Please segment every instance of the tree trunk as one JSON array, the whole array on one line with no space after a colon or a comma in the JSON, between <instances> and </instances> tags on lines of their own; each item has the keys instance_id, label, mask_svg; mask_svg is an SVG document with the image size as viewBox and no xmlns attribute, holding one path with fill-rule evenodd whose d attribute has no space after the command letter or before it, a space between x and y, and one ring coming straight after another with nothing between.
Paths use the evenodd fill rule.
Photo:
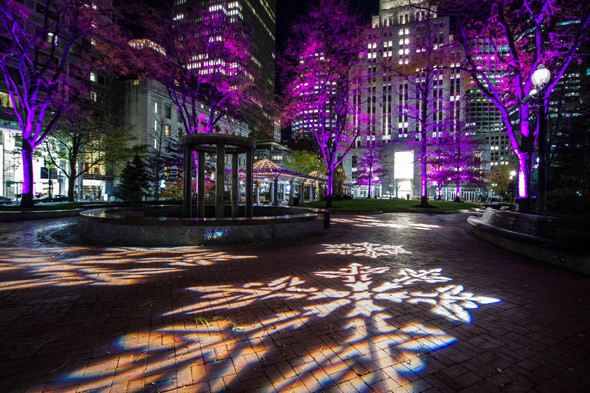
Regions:
<instances>
[{"instance_id":1,"label":"tree trunk","mask_svg":"<svg viewBox=\"0 0 590 393\"><path fill-rule=\"evenodd\" d=\"M155 183L155 191L154 189L155 194L154 197L156 202L159 201L160 187L160 179L157 179Z\"/></svg>"},{"instance_id":2,"label":"tree trunk","mask_svg":"<svg viewBox=\"0 0 590 393\"><path fill-rule=\"evenodd\" d=\"M334 182L334 171L329 169L327 171L327 176L326 182L327 180L326 189L326 196L332 197L334 194L334 186L333 188Z\"/></svg>"},{"instance_id":3,"label":"tree trunk","mask_svg":"<svg viewBox=\"0 0 590 393\"><path fill-rule=\"evenodd\" d=\"M429 203L428 205L428 200L427 196L421 196L421 201L419 206L422 207L430 207Z\"/></svg>"},{"instance_id":4,"label":"tree trunk","mask_svg":"<svg viewBox=\"0 0 590 393\"><path fill-rule=\"evenodd\" d=\"M427 186L428 182L427 175L427 164L426 155L427 151L426 142L426 135L424 132L422 135L422 140L420 144L421 178L421 198L420 207L432 207L428 203Z\"/></svg>"},{"instance_id":5,"label":"tree trunk","mask_svg":"<svg viewBox=\"0 0 590 393\"><path fill-rule=\"evenodd\" d=\"M531 197L530 192L531 179L533 159L533 155L522 152L518 156L519 163L518 180L518 192L519 198L527 198Z\"/></svg>"},{"instance_id":6,"label":"tree trunk","mask_svg":"<svg viewBox=\"0 0 590 393\"><path fill-rule=\"evenodd\" d=\"M77 177L77 172L76 168L77 164L77 160L73 159L74 160L70 160L69 165L68 187L68 193L67 197L69 202L74 202L74 194L75 184Z\"/></svg>"},{"instance_id":7,"label":"tree trunk","mask_svg":"<svg viewBox=\"0 0 590 393\"><path fill-rule=\"evenodd\" d=\"M33 196L34 179L33 176L33 148L27 140L23 138L22 143L22 147L21 154L22 152L23 172L23 182L20 207L34 207Z\"/></svg>"},{"instance_id":8,"label":"tree trunk","mask_svg":"<svg viewBox=\"0 0 590 393\"><path fill-rule=\"evenodd\" d=\"M456 195L454 201L456 202L460 202L462 201L460 195L461 188L460 187L460 183L457 182L456 189Z\"/></svg>"},{"instance_id":9,"label":"tree trunk","mask_svg":"<svg viewBox=\"0 0 590 393\"><path fill-rule=\"evenodd\" d=\"M326 207L331 207L332 205L333 191L333 181L334 171L330 168L327 169L326 178L327 183L326 186L326 193L325 197L326 203Z\"/></svg>"}]
</instances>

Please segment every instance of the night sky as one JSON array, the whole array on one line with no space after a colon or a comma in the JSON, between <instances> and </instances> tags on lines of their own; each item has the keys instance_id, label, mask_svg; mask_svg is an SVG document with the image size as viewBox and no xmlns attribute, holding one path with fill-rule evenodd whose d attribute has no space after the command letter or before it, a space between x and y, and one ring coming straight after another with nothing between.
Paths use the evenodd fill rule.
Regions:
<instances>
[{"instance_id":1,"label":"night sky","mask_svg":"<svg viewBox=\"0 0 590 393\"><path fill-rule=\"evenodd\" d=\"M317 3L317 0L277 0L276 9L277 7L277 28L276 35L277 43L277 52L281 52L285 41L288 36L290 30L290 26L298 17L306 12L310 5ZM372 15L377 15L379 10L379 0L351 0L351 3L357 7L359 14L365 16L367 22L370 21Z\"/></svg>"},{"instance_id":2,"label":"night sky","mask_svg":"<svg viewBox=\"0 0 590 393\"><path fill-rule=\"evenodd\" d=\"M291 24L298 19L301 15L305 14L310 5L317 4L317 0L277 0L276 10L277 14L276 29L276 38L277 56L281 54L283 50L284 44L290 33ZM377 15L379 11L379 0L349 0L353 4L361 15L365 18L366 22L370 21L372 15ZM277 68L277 74L275 78L276 88L277 93L281 93L282 87L279 75L279 71Z\"/></svg>"}]
</instances>

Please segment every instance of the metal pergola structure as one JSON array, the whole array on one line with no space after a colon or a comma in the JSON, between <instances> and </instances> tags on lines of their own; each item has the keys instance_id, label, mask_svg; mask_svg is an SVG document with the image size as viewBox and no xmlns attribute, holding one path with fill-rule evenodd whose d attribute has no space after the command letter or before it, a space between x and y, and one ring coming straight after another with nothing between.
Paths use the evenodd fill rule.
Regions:
<instances>
[{"instance_id":1,"label":"metal pergola structure","mask_svg":"<svg viewBox=\"0 0 590 393\"><path fill-rule=\"evenodd\" d=\"M184 193L183 216L188 218L192 217L192 192L191 188L193 160L191 156L197 151L198 170L197 179L197 217L205 218L205 153L216 153L216 179L225 179L225 154L232 154L232 191L231 195L232 217L237 218L240 198L239 194L239 176L238 155L246 153L246 159L246 195L245 217L253 217L253 203L252 199L253 181L253 155L256 148L256 141L239 136L212 134L194 134L184 136L181 140L184 150ZM224 181L217 181L215 195L215 218L224 218Z\"/></svg>"}]
</instances>

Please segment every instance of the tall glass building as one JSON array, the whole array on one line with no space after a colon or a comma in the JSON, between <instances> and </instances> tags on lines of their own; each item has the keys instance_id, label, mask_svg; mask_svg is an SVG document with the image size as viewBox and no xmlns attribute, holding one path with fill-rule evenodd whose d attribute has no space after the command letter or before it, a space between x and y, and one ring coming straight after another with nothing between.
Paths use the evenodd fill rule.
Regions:
<instances>
[{"instance_id":1,"label":"tall glass building","mask_svg":"<svg viewBox=\"0 0 590 393\"><path fill-rule=\"evenodd\" d=\"M222 12L231 17L232 23L243 23L249 32L252 41L251 50L251 59L256 69L253 74L256 87L259 92L251 97L256 110L245 111L243 115L250 130L250 137L259 140L274 139L276 113L273 113L275 88L276 28L276 0L179 0L175 3L179 6L198 2L202 2L209 8L210 12Z\"/></svg>"}]
</instances>

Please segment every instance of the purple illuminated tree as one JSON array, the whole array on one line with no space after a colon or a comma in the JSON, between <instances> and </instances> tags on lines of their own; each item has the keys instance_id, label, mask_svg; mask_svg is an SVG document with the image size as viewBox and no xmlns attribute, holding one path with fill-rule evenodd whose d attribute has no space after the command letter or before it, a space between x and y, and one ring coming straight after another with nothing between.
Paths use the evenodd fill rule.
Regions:
<instances>
[{"instance_id":1,"label":"purple illuminated tree","mask_svg":"<svg viewBox=\"0 0 590 393\"><path fill-rule=\"evenodd\" d=\"M331 206L331 201L334 194L334 174L337 167L354 146L364 122L364 116L361 109L365 94L365 83L369 77L357 67L359 58L364 52L364 43L361 35L362 27L357 17L349 12L346 2L338 0L321 0L293 26L292 34L287 44L282 65L285 84L284 94L286 103L285 114L286 119L301 134L313 136L317 142L326 167L327 182L326 199L327 206Z\"/></svg>"},{"instance_id":2,"label":"purple illuminated tree","mask_svg":"<svg viewBox=\"0 0 590 393\"><path fill-rule=\"evenodd\" d=\"M534 120L536 113L525 101L533 88L530 75L543 63L552 73L551 81L539 93L546 109L552 92L559 83L571 63L579 58L578 48L589 38L590 9L586 1L544 0L453 0L455 7L450 9L457 22L457 35L463 46L465 54L465 69L471 73L473 80L484 96L492 102L501 114L506 133L519 162L519 197L524 198L530 196L531 176L533 168L535 147L538 137L538 122Z\"/></svg>"},{"instance_id":3,"label":"purple illuminated tree","mask_svg":"<svg viewBox=\"0 0 590 393\"><path fill-rule=\"evenodd\" d=\"M377 141L369 141L363 148L362 152L358 159L357 170L355 174L355 184L359 186L364 185L368 187L367 197L371 198L372 184L380 182L382 185L386 176L386 172L383 167L384 159L384 151L385 145Z\"/></svg>"},{"instance_id":4,"label":"purple illuminated tree","mask_svg":"<svg viewBox=\"0 0 590 393\"><path fill-rule=\"evenodd\" d=\"M57 121L69 103L71 97L84 91L85 86L80 80L87 80L89 75L85 66L89 63L79 60L86 53L95 50L94 46L100 39L97 33L108 30L105 25L110 22L106 10L106 1L94 1L92 7L82 0L37 0L35 9L28 8L24 3L13 0L4 0L0 7L0 35L4 38L1 43L0 69L14 109L14 114L21 128L22 142L22 157L24 177L22 193L21 206L26 207L33 205L33 152L52 131ZM76 55L72 53L76 46Z\"/></svg>"},{"instance_id":5,"label":"purple illuminated tree","mask_svg":"<svg viewBox=\"0 0 590 393\"><path fill-rule=\"evenodd\" d=\"M156 79L165 85L171 98L178 110L187 134L219 132L217 125L224 117L238 119L242 118L242 113L260 100L254 88L255 68L252 61L250 36L238 11L238 2L216 1L215 6L199 1L175 2L168 7L163 6L153 11L146 18L145 10L137 10L142 12L141 24L146 32L147 39L133 40L131 44L136 50L134 62L135 72L144 77Z\"/></svg>"},{"instance_id":6,"label":"purple illuminated tree","mask_svg":"<svg viewBox=\"0 0 590 393\"><path fill-rule=\"evenodd\" d=\"M429 184L436 186L437 192L437 196L439 200L442 198L442 188L450 183L451 171L447 167L447 165L445 157L441 155L435 155L430 161L428 167L428 172Z\"/></svg>"},{"instance_id":7,"label":"purple illuminated tree","mask_svg":"<svg viewBox=\"0 0 590 393\"><path fill-rule=\"evenodd\" d=\"M478 142L471 139L468 131L464 127L459 127L455 129L451 129L440 138L438 143L440 147L438 151L440 163L439 168L440 171L446 172L448 181L446 183L454 183L456 188L456 194L455 201L460 202L461 188L461 184L480 185L483 183L483 174L480 165Z\"/></svg>"}]
</instances>

